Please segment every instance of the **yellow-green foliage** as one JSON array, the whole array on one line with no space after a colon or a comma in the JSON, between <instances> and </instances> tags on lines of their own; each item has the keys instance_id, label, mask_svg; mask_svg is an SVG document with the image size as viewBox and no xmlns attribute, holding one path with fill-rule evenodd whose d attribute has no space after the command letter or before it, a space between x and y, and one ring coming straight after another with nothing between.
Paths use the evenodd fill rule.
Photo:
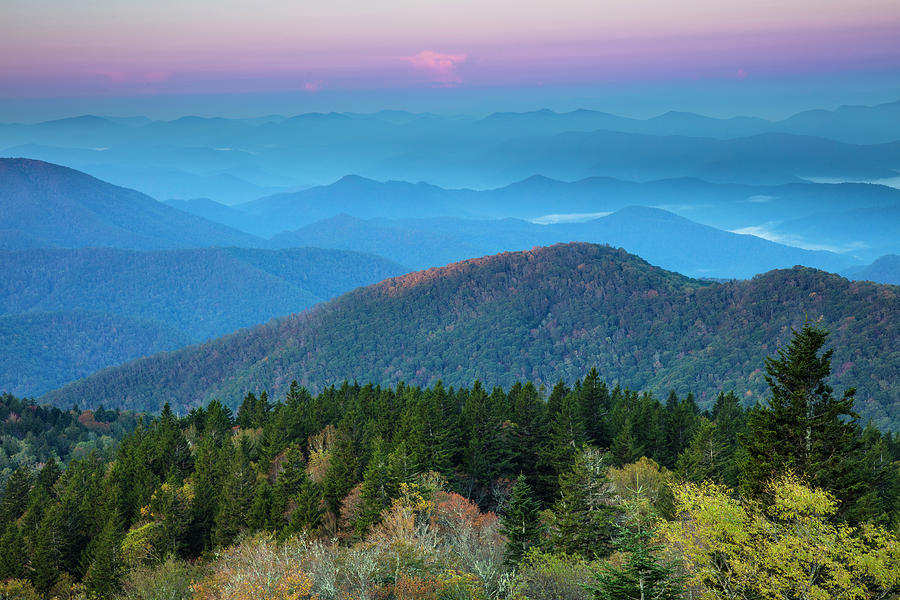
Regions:
<instances>
[{"instance_id":1,"label":"yellow-green foliage","mask_svg":"<svg viewBox=\"0 0 900 600\"><path fill-rule=\"evenodd\" d=\"M698 590L701 598L734 600L749 599L843 600L877 598L900 585L900 542L896 535L872 525L857 529L831 521L838 505L830 493L809 487L796 476L789 474L769 483L769 491L774 499L771 507L736 499L726 487L711 483L678 485L674 487L677 520L663 526L661 533L673 552L682 557L688 576L688 582Z\"/></svg>"},{"instance_id":2,"label":"yellow-green foliage","mask_svg":"<svg viewBox=\"0 0 900 600\"><path fill-rule=\"evenodd\" d=\"M123 582L123 590L118 600L187 600L191 595L191 585L196 570L187 563L178 560L170 556L162 563L152 566L139 566L128 573Z\"/></svg>"},{"instance_id":3,"label":"yellow-green foliage","mask_svg":"<svg viewBox=\"0 0 900 600\"><path fill-rule=\"evenodd\" d=\"M596 563L587 561L579 556L542 552L532 547L528 552L517 570L510 597L516 599L541 600L588 600L592 596L586 586L593 581L593 574L596 568Z\"/></svg>"},{"instance_id":4,"label":"yellow-green foliage","mask_svg":"<svg viewBox=\"0 0 900 600\"><path fill-rule=\"evenodd\" d=\"M155 549L159 533L160 524L156 522L152 521L131 528L127 533L121 543L121 549L123 562L127 565L132 566L136 566L144 563L152 559L155 554Z\"/></svg>"},{"instance_id":5,"label":"yellow-green foliage","mask_svg":"<svg viewBox=\"0 0 900 600\"><path fill-rule=\"evenodd\" d=\"M0 599L5 600L41 600L41 596L37 592L29 581L17 579L11 579L9 580L0 582Z\"/></svg>"}]
</instances>

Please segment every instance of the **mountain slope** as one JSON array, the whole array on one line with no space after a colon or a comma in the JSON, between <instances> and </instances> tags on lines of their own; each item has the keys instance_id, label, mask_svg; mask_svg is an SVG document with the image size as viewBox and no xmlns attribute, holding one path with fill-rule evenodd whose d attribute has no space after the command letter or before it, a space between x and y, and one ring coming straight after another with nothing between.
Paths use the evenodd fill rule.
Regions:
<instances>
[{"instance_id":1,"label":"mountain slope","mask_svg":"<svg viewBox=\"0 0 900 600\"><path fill-rule=\"evenodd\" d=\"M292 379L315 390L350 377L359 381L463 384L478 378L490 385L507 385L523 377L551 385L561 378L572 381L594 364L608 380L663 393L670 389L695 392L707 402L721 389L734 389L751 399L764 392L763 358L790 336L790 327L820 316L832 333L838 385L859 387L858 409L884 428L900 424L900 392L886 383L897 379L900 362L895 342L900 336L900 292L894 287L850 282L835 275L804 268L772 272L747 281L708 285L652 266L625 251L587 244L568 244L476 259L398 277L352 292L310 311L176 352L143 359L106 370L46 395L43 399L61 406L79 401L157 410L167 400L183 411L216 397L234 405L246 391L266 389L272 394L283 395Z\"/></svg>"},{"instance_id":2,"label":"mountain slope","mask_svg":"<svg viewBox=\"0 0 900 600\"><path fill-rule=\"evenodd\" d=\"M581 223L562 223L541 225L515 219L484 221L457 219L360 220L344 215L318 222L293 232L277 235L270 240L274 246L289 247L303 243L319 246L370 252L418 269L440 266L456 261L506 251L520 250L574 240L622 247L644 258L652 264L693 277L746 278L776 268L785 268L800 264L835 272L855 263L853 259L831 252L811 251L775 243L755 236L735 234L697 223L663 210L645 207L627 207L607 216Z\"/></svg>"},{"instance_id":3,"label":"mountain slope","mask_svg":"<svg viewBox=\"0 0 900 600\"><path fill-rule=\"evenodd\" d=\"M862 266L846 269L842 274L851 279L858 280L872 281L878 283L887 284L900 285L900 256L896 255L886 255L879 258L870 265Z\"/></svg>"},{"instance_id":4,"label":"mountain slope","mask_svg":"<svg viewBox=\"0 0 900 600\"><path fill-rule=\"evenodd\" d=\"M0 316L0 383L0 390L24 397L45 392L66 383L86 376L104 367L151 354L182 347L190 342L189 338L175 328L160 322L112 314L82 311L32 313Z\"/></svg>"},{"instance_id":5,"label":"mountain slope","mask_svg":"<svg viewBox=\"0 0 900 600\"><path fill-rule=\"evenodd\" d=\"M297 248L277 251L231 248L212 248L139 252L124 249L63 249L0 251L0 314L4 320L3 341L0 345L0 389L19 394L40 394L103 367L210 338L296 312L351 289L405 272L404 268L379 257L331 249ZM50 323L61 325L52 330Z\"/></svg>"},{"instance_id":6,"label":"mountain slope","mask_svg":"<svg viewBox=\"0 0 900 600\"><path fill-rule=\"evenodd\" d=\"M11 247L16 235L39 239L44 244L54 247L115 247L141 249L152 249L225 245L258 245L261 241L253 236L175 209L133 190L117 187L66 167L27 159L0 159L0 222L4 231L4 246Z\"/></svg>"}]
</instances>

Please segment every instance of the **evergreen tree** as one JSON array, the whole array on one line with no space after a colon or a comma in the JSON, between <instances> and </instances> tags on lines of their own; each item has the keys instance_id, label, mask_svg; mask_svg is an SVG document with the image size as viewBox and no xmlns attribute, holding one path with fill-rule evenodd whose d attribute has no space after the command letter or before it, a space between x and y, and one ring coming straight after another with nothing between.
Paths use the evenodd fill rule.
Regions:
<instances>
[{"instance_id":1,"label":"evergreen tree","mask_svg":"<svg viewBox=\"0 0 900 600\"><path fill-rule=\"evenodd\" d=\"M542 530L539 513L539 505L524 475L520 474L513 486L508 504L501 520L501 532L507 537L505 559L509 565L518 564L524 556L527 550L538 543Z\"/></svg>"},{"instance_id":2,"label":"evergreen tree","mask_svg":"<svg viewBox=\"0 0 900 600\"><path fill-rule=\"evenodd\" d=\"M288 531L295 533L304 532L314 535L318 533L322 526L324 511L322 496L318 486L308 477L302 484L297 495L294 509L290 516Z\"/></svg>"},{"instance_id":3,"label":"evergreen tree","mask_svg":"<svg viewBox=\"0 0 900 600\"><path fill-rule=\"evenodd\" d=\"M571 467L585 442L584 430L578 411L575 394L571 393L561 381L554 387L548 402L548 410L550 421L550 430L548 442L542 446L539 452L538 496L548 504L558 495L560 475Z\"/></svg>"},{"instance_id":4,"label":"evergreen tree","mask_svg":"<svg viewBox=\"0 0 900 600\"><path fill-rule=\"evenodd\" d=\"M32 531L27 541L30 550L29 555L30 578L37 590L42 593L48 592L53 586L62 573L63 549L65 543L63 525L63 515L58 505L53 504L46 509L37 529Z\"/></svg>"},{"instance_id":5,"label":"evergreen tree","mask_svg":"<svg viewBox=\"0 0 900 600\"><path fill-rule=\"evenodd\" d=\"M118 590L119 582L124 571L120 550L122 535L121 524L118 515L114 513L108 520L100 534L92 541L87 553L90 563L85 573L84 582L86 588L101 598L112 598Z\"/></svg>"},{"instance_id":6,"label":"evergreen tree","mask_svg":"<svg viewBox=\"0 0 900 600\"><path fill-rule=\"evenodd\" d=\"M226 477L221 492L219 507L215 519L213 534L213 542L219 546L226 546L233 542L237 535L248 526L248 514L251 507L256 490L256 474L252 467L244 444L240 444L233 453L231 470Z\"/></svg>"},{"instance_id":7,"label":"evergreen tree","mask_svg":"<svg viewBox=\"0 0 900 600\"><path fill-rule=\"evenodd\" d=\"M4 524L17 519L23 514L27 507L28 496L33 482L31 470L24 467L20 467L11 475L7 481L0 505L0 527Z\"/></svg>"},{"instance_id":8,"label":"evergreen tree","mask_svg":"<svg viewBox=\"0 0 900 600\"><path fill-rule=\"evenodd\" d=\"M614 516L611 499L608 490L607 467L604 456L597 450L589 448L578 454L571 469L560 476L560 497L553 506L554 528L550 540L554 550L571 554L577 554L589 559L606 554L609 550L610 534L610 525Z\"/></svg>"},{"instance_id":9,"label":"evergreen tree","mask_svg":"<svg viewBox=\"0 0 900 600\"><path fill-rule=\"evenodd\" d=\"M635 461L644 454L644 450L637 440L633 430L632 418L628 416L619 430L614 437L610 449L611 457L614 465L620 467Z\"/></svg>"},{"instance_id":10,"label":"evergreen tree","mask_svg":"<svg viewBox=\"0 0 900 600\"><path fill-rule=\"evenodd\" d=\"M578 406L587 442L598 447L608 447L612 441L607 430L606 421L610 408L610 399L609 392L604 382L600 381L600 376L596 368L592 367L575 391L578 399Z\"/></svg>"},{"instance_id":11,"label":"evergreen tree","mask_svg":"<svg viewBox=\"0 0 900 600\"><path fill-rule=\"evenodd\" d=\"M308 477L305 468L305 462L302 451L298 445L291 445L276 462L276 479L272 490L271 503L271 521L274 526L280 527L288 522L290 505Z\"/></svg>"},{"instance_id":12,"label":"evergreen tree","mask_svg":"<svg viewBox=\"0 0 900 600\"><path fill-rule=\"evenodd\" d=\"M14 521L10 521L6 525L0 538L0 581L10 579L20 579L25 577L27 573L25 561L23 561L23 550L26 546L24 536L17 525Z\"/></svg>"},{"instance_id":13,"label":"evergreen tree","mask_svg":"<svg viewBox=\"0 0 900 600\"><path fill-rule=\"evenodd\" d=\"M676 472L682 479L698 483L708 479L721 484L725 477L726 466L729 458L727 454L728 448L721 438L716 424L705 418L701 417L693 437L688 446L678 458Z\"/></svg>"},{"instance_id":14,"label":"evergreen tree","mask_svg":"<svg viewBox=\"0 0 900 600\"><path fill-rule=\"evenodd\" d=\"M333 448L329 451L329 464L322 483L322 492L327 507L336 518L340 515L340 507L343 500L358 481L359 460L354 450L352 440L341 431L338 435Z\"/></svg>"},{"instance_id":15,"label":"evergreen tree","mask_svg":"<svg viewBox=\"0 0 900 600\"><path fill-rule=\"evenodd\" d=\"M807 476L813 485L833 492L841 502L841 515L853 515L856 501L864 495L869 486L857 415L852 409L855 392L853 388L848 389L838 398L825 380L830 375L832 350L821 352L828 334L825 330L807 323L800 331L795 331L787 349L778 349L778 357L766 359L766 378L771 394L766 405L758 405L749 413L747 434L741 437L741 443L746 453L741 474L741 490L752 496L761 496L768 480L788 470Z\"/></svg>"},{"instance_id":16,"label":"evergreen tree","mask_svg":"<svg viewBox=\"0 0 900 600\"><path fill-rule=\"evenodd\" d=\"M639 526L633 529L626 527L621 528L615 548L625 554L625 564L619 567L606 566L595 574L596 584L590 586L595 600L681 600L684 591L683 578L677 575L675 567L660 560L658 554L662 546L653 542L655 531Z\"/></svg>"},{"instance_id":17,"label":"evergreen tree","mask_svg":"<svg viewBox=\"0 0 900 600\"><path fill-rule=\"evenodd\" d=\"M393 498L397 496L399 490L400 476L394 463L391 459L397 457L389 454L383 440L376 440L374 453L365 471L360 496L362 505L356 524L357 533L363 534L380 519L381 512L389 507Z\"/></svg>"}]
</instances>

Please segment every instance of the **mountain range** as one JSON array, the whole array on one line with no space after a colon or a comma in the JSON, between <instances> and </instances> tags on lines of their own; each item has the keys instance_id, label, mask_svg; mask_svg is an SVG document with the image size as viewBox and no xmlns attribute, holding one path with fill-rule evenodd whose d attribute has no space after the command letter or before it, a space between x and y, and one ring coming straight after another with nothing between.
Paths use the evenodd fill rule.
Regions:
<instances>
[{"instance_id":1,"label":"mountain range","mask_svg":"<svg viewBox=\"0 0 900 600\"><path fill-rule=\"evenodd\" d=\"M348 290L406 272L405 268L375 256L353 252L314 248L267 250L239 248L217 248L141 251L103 248L0 251L0 346L8 350L0 353L0 389L22 395L40 394L106 366L208 339L305 309Z\"/></svg>"},{"instance_id":2,"label":"mountain range","mask_svg":"<svg viewBox=\"0 0 900 600\"><path fill-rule=\"evenodd\" d=\"M525 378L550 386L560 379L573 381L594 365L606 380L662 394L673 388L680 394L693 391L704 406L720 391L733 390L751 402L765 393L764 358L789 339L791 330L811 318L832 331L834 385L858 387L856 409L881 428L893 428L900 420L900 395L890 383L899 376L896 340L900 338L900 293L896 287L852 281L804 267L769 272L746 281L719 283L702 282L652 266L636 256L609 247L577 243L481 258L397 277L351 292L308 311L202 344L112 367L45 395L42 400L61 406L88 399L95 404L157 410L167 401L182 412L218 397L233 407L248 390L282 396L293 379L314 391L349 378L365 382L461 385L479 378L490 385L506 385Z\"/></svg>"},{"instance_id":3,"label":"mountain range","mask_svg":"<svg viewBox=\"0 0 900 600\"><path fill-rule=\"evenodd\" d=\"M602 175L639 180L689 176L724 182L787 183L806 177L873 180L895 178L900 101L871 107L849 106L801 113L777 122L745 117L722 119L674 111L647 120L622 117L596 111L501 113L485 116L445 116L387 111L367 115L336 113L239 119L186 117L171 121L83 116L42 123L0 125L0 155L25 157L64 164L117 184L135 188L160 200L206 197L228 204L246 202L268 194L328 183L350 172L381 180L427 181L445 187L498 187L537 173L568 180Z\"/></svg>"},{"instance_id":4,"label":"mountain range","mask_svg":"<svg viewBox=\"0 0 900 600\"><path fill-rule=\"evenodd\" d=\"M635 206L624 208L606 216L583 222L541 225L517 219L475 220L446 218L418 219L381 219L361 220L344 214L272 237L271 245L286 247L302 244L372 253L417 269L440 266L463 259L572 241L603 243L625 248L655 265L693 277L732 278L748 278L771 269L803 265L835 272L846 268L854 262L852 258L832 252L807 250L775 243L755 236L732 233L696 223L662 209Z\"/></svg>"},{"instance_id":5,"label":"mountain range","mask_svg":"<svg viewBox=\"0 0 900 600\"><path fill-rule=\"evenodd\" d=\"M838 251L845 257L832 264L796 262L775 264L753 270L749 266L742 271L756 273L777 266L791 266L798 263L830 269L840 261L867 262L885 254L900 252L900 239L894 233L900 225L900 190L885 185L800 183L766 186L711 183L695 179L663 180L643 183L596 177L569 183L535 175L509 186L489 190L447 189L423 183L414 184L400 181L380 182L356 176L345 176L333 184L265 197L249 203L227 206L208 199L169 202L180 209L265 238L275 236L270 244L279 247L297 242L300 236L282 233L304 228L318 221L344 214L363 219L424 219L440 217L464 218L470 227L473 220L495 220L512 217L544 224L589 220L632 206L661 208L702 224L729 231L761 235L773 241L806 248ZM567 237L533 227L532 240L526 247L557 241L581 240L624 244L613 239ZM435 266L445 263L424 263L403 259L404 265ZM522 248L520 241L515 246L490 248L496 251ZM681 265L671 262L667 267L684 272ZM467 229L456 232L465 237ZM735 273L722 276L745 276Z\"/></svg>"}]
</instances>

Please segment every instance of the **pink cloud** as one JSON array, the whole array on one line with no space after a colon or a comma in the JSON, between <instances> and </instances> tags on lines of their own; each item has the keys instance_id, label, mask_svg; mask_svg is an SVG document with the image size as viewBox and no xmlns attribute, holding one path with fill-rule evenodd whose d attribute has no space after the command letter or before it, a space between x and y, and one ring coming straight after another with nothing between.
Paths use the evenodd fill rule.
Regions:
<instances>
[{"instance_id":1,"label":"pink cloud","mask_svg":"<svg viewBox=\"0 0 900 600\"><path fill-rule=\"evenodd\" d=\"M429 50L425 50L413 56L403 58L417 69L427 72L432 81L443 86L452 86L462 82L462 78L458 71L458 67L467 61L467 54L448 54L436 52Z\"/></svg>"},{"instance_id":2,"label":"pink cloud","mask_svg":"<svg viewBox=\"0 0 900 600\"><path fill-rule=\"evenodd\" d=\"M315 93L321 90L323 86L323 81L308 81L303 85L303 90L308 93Z\"/></svg>"}]
</instances>

